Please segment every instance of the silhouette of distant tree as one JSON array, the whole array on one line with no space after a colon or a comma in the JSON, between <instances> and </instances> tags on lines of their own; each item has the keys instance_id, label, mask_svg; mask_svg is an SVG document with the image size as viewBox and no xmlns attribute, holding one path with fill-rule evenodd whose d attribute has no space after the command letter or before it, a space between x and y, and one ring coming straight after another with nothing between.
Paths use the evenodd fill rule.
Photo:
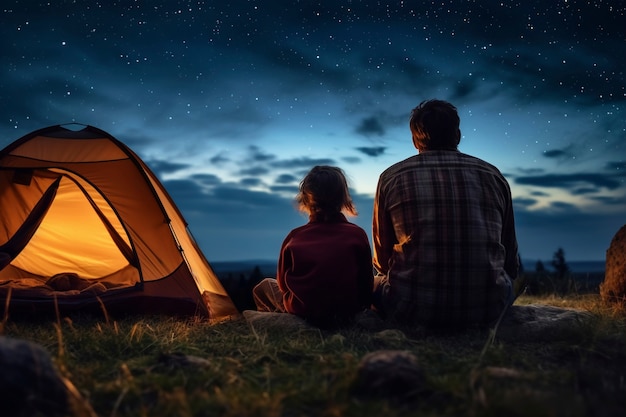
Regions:
<instances>
[{"instance_id":1,"label":"silhouette of distant tree","mask_svg":"<svg viewBox=\"0 0 626 417\"><path fill-rule=\"evenodd\" d=\"M257 264L257 266L255 266L250 276L249 280L251 287L253 287L260 282L263 278L263 276L260 268Z\"/></svg>"},{"instance_id":2,"label":"silhouette of distant tree","mask_svg":"<svg viewBox=\"0 0 626 417\"><path fill-rule=\"evenodd\" d=\"M544 273L545 271L545 267L542 261L538 259L535 265L535 272L540 273Z\"/></svg>"},{"instance_id":3,"label":"silhouette of distant tree","mask_svg":"<svg viewBox=\"0 0 626 417\"><path fill-rule=\"evenodd\" d=\"M547 294L551 293L560 295L568 293L576 289L576 282L571 276L569 267L565 259L565 251L561 248L559 248L553 255L551 262L551 269L548 271L541 260L537 260L535 267L535 272L531 274L527 274L528 282L528 292L531 294Z\"/></svg>"},{"instance_id":4,"label":"silhouette of distant tree","mask_svg":"<svg viewBox=\"0 0 626 417\"><path fill-rule=\"evenodd\" d=\"M554 253L552 261L552 265L555 271L556 278L560 280L564 280L569 273L569 267L567 263L566 263L564 250L562 248L558 248L558 250Z\"/></svg>"},{"instance_id":5,"label":"silhouette of distant tree","mask_svg":"<svg viewBox=\"0 0 626 417\"><path fill-rule=\"evenodd\" d=\"M264 277L261 267L257 265L250 272L244 271L237 271L237 275L233 276L234 272L228 272L224 280L227 291L236 307L239 311L248 310L255 310L256 306L253 298L252 291L255 285L259 283Z\"/></svg>"},{"instance_id":6,"label":"silhouette of distant tree","mask_svg":"<svg viewBox=\"0 0 626 417\"><path fill-rule=\"evenodd\" d=\"M547 284L546 279L548 276L545 266L541 260L537 260L535 264L534 272L528 273L524 275L525 280L524 284L526 288L528 294L536 295L541 294L545 292L547 288Z\"/></svg>"}]
</instances>

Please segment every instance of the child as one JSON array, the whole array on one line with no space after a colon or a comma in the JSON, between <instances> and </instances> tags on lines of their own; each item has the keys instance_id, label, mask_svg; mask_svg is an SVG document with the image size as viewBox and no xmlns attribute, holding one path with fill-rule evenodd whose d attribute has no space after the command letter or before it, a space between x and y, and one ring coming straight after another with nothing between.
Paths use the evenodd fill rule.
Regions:
<instances>
[{"instance_id":1,"label":"child","mask_svg":"<svg viewBox=\"0 0 626 417\"><path fill-rule=\"evenodd\" d=\"M373 287L373 270L370 244L365 231L355 224L348 222L342 211L352 215L357 213L351 198L344 173L340 168L329 166L315 166L302 180L296 200L300 210L309 216L308 223L291 231L284 240L279 257L277 279L266 278L253 288L253 295L258 311L286 312L297 315L318 326L336 325L350 320L357 313L370 307Z\"/></svg>"}]
</instances>

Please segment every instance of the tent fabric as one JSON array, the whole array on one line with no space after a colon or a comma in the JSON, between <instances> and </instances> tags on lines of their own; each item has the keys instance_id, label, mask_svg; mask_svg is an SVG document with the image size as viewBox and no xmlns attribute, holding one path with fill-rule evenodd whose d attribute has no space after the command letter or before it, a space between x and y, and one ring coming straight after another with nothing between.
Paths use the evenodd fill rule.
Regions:
<instances>
[{"instance_id":1,"label":"tent fabric","mask_svg":"<svg viewBox=\"0 0 626 417\"><path fill-rule=\"evenodd\" d=\"M84 309L105 309L109 311L202 315L212 320L219 320L239 314L237 310L191 234L181 213L157 177L132 150L106 132L91 126L76 130L57 125L35 131L13 142L0 152L0 302L9 304L10 311L37 311L52 307L69 310Z\"/></svg>"},{"instance_id":2,"label":"tent fabric","mask_svg":"<svg viewBox=\"0 0 626 417\"><path fill-rule=\"evenodd\" d=\"M0 246L0 252L4 253L7 257L6 259L14 259L24 248L28 243L38 228L42 220L55 197L60 182L60 178L52 184L46 191L30 213L22 225L14 235L4 245ZM3 269L8 263L1 266Z\"/></svg>"}]
</instances>

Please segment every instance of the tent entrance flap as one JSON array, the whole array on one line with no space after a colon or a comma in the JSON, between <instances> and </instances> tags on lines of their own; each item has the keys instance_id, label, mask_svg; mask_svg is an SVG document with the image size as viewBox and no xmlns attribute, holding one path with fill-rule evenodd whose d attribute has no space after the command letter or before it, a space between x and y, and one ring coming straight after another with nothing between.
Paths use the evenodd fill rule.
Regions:
<instances>
[{"instance_id":1,"label":"tent entrance flap","mask_svg":"<svg viewBox=\"0 0 626 417\"><path fill-rule=\"evenodd\" d=\"M4 244L0 246L0 253L4 253L3 261L0 265L0 270L7 266L27 245L41 223L49 208L53 201L59 186L60 178L58 178L48 188L42 197L31 211L24 222L13 236ZM14 182L17 184L23 184L23 182Z\"/></svg>"}]
</instances>

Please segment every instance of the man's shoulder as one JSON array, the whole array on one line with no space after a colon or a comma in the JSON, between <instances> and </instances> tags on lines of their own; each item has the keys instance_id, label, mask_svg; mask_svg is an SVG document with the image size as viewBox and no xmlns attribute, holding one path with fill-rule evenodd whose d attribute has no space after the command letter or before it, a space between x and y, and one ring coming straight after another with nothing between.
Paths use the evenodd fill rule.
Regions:
<instances>
[{"instance_id":1,"label":"man's shoulder","mask_svg":"<svg viewBox=\"0 0 626 417\"><path fill-rule=\"evenodd\" d=\"M458 151L459 158L460 158L467 161L472 162L478 165L487 167L498 170L496 166L491 163L484 160L476 156L459 152Z\"/></svg>"},{"instance_id":2,"label":"man's shoulder","mask_svg":"<svg viewBox=\"0 0 626 417\"><path fill-rule=\"evenodd\" d=\"M387 183L405 174L411 175L420 170L435 170L439 168L444 169L457 168L469 171L480 171L491 174L496 177L503 177L499 169L494 165L478 157L457 151L430 151L411 156L390 166L381 173L380 178L383 183Z\"/></svg>"},{"instance_id":3,"label":"man's shoulder","mask_svg":"<svg viewBox=\"0 0 626 417\"><path fill-rule=\"evenodd\" d=\"M416 169L431 169L439 167L448 167L456 165L463 165L479 167L497 171L499 170L493 165L477 157L457 151L428 151L409 157L390 166L382 172L381 176L389 178L394 176L399 173Z\"/></svg>"},{"instance_id":4,"label":"man's shoulder","mask_svg":"<svg viewBox=\"0 0 626 417\"><path fill-rule=\"evenodd\" d=\"M381 178L387 178L392 177L400 172L408 169L412 169L414 166L418 164L418 155L413 155L401 161L395 163L390 166L384 170L381 174Z\"/></svg>"},{"instance_id":5,"label":"man's shoulder","mask_svg":"<svg viewBox=\"0 0 626 417\"><path fill-rule=\"evenodd\" d=\"M497 176L502 176L500 170L493 164L475 156L463 153L459 153L460 158L461 158L470 166L486 171L488 171Z\"/></svg>"}]
</instances>

